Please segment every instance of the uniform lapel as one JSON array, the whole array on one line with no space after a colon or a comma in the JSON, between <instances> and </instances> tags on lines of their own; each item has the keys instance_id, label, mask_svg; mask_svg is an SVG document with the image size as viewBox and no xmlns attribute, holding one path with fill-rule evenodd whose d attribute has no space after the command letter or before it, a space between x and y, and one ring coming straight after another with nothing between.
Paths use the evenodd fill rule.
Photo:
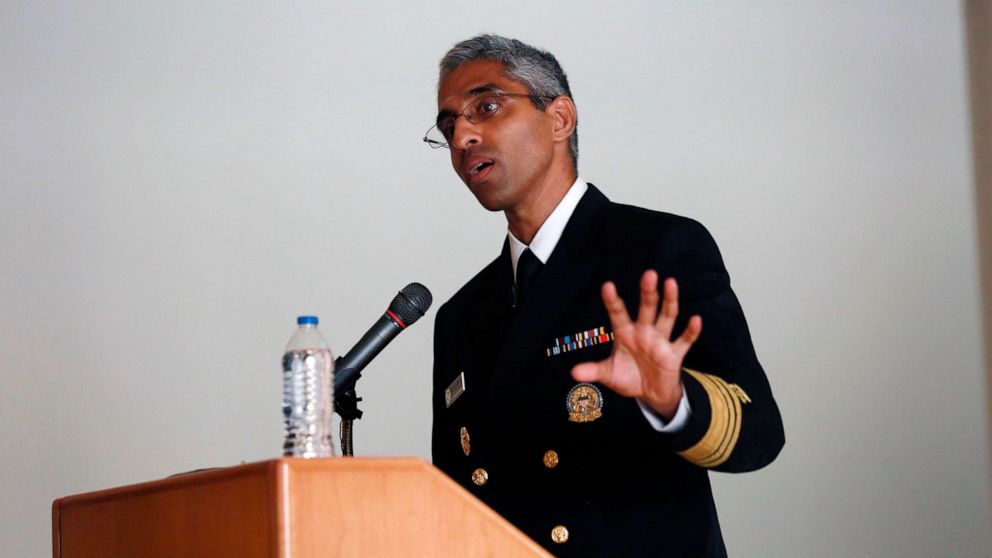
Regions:
<instances>
[{"instance_id":1,"label":"uniform lapel","mask_svg":"<svg viewBox=\"0 0 992 558\"><path fill-rule=\"evenodd\" d=\"M590 184L589 188L583 196L564 229L562 236L528 296L527 302L520 308L508 331L498 358L491 387L491 403L495 409L505 409L520 383L520 377L530 366L532 359L538 355L543 342L553 336L553 327L581 289L588 282L599 263L603 235L598 233L608 199Z\"/></svg>"},{"instance_id":2,"label":"uniform lapel","mask_svg":"<svg viewBox=\"0 0 992 558\"><path fill-rule=\"evenodd\" d=\"M496 362L503 340L512 317L513 306L513 285L512 266L509 251L509 243L505 240L501 255L487 268L482 276L479 289L471 302L472 306L466 313L468 317L468 333L471 345L471 354L475 355L478 363L491 363L488 367L484 365L469 368L466 372L474 376L470 379L472 387L489 384L492 363Z\"/></svg>"}]
</instances>

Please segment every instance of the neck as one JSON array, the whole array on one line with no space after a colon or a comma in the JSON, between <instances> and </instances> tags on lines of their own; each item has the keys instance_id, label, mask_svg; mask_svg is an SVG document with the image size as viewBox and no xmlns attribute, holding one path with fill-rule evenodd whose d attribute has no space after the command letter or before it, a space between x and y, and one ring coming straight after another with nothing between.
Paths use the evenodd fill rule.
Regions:
<instances>
[{"instance_id":1,"label":"neck","mask_svg":"<svg viewBox=\"0 0 992 558\"><path fill-rule=\"evenodd\" d=\"M534 195L521 207L506 208L505 214L510 232L518 239L525 244L530 244L539 229L555 209L577 178L576 171L570 167L565 171L553 173L544 180L542 184L533 188Z\"/></svg>"}]
</instances>

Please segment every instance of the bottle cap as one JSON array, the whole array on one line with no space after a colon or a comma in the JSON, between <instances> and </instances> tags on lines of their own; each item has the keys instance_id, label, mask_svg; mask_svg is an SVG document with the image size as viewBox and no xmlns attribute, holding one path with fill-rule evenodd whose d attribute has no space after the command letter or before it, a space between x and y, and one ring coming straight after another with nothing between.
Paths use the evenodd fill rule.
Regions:
<instances>
[{"instance_id":1,"label":"bottle cap","mask_svg":"<svg viewBox=\"0 0 992 558\"><path fill-rule=\"evenodd\" d=\"M298 325L319 325L319 318L316 316L298 316L297 321Z\"/></svg>"}]
</instances>

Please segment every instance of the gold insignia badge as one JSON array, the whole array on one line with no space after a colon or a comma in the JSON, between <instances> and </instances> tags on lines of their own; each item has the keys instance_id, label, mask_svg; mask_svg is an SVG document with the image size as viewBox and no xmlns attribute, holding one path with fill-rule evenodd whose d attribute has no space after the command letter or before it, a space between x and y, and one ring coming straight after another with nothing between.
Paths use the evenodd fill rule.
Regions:
<instances>
[{"instance_id":1,"label":"gold insignia badge","mask_svg":"<svg viewBox=\"0 0 992 558\"><path fill-rule=\"evenodd\" d=\"M461 445L463 452L465 456L469 456L471 450L469 433L466 427L461 427L460 432L460 437Z\"/></svg>"},{"instance_id":2,"label":"gold insignia badge","mask_svg":"<svg viewBox=\"0 0 992 558\"><path fill-rule=\"evenodd\" d=\"M603 400L602 394L596 386L588 383L582 383L574 386L569 392L566 399L566 405L569 415L569 421L574 422L590 422L602 417Z\"/></svg>"}]
</instances>

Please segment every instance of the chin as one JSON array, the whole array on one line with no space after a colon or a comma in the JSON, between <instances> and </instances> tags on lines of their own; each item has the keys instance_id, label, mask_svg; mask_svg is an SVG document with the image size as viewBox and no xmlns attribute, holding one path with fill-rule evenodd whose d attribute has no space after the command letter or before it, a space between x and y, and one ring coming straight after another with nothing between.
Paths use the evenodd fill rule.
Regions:
<instances>
[{"instance_id":1,"label":"chin","mask_svg":"<svg viewBox=\"0 0 992 558\"><path fill-rule=\"evenodd\" d=\"M506 209L502 207L497 205L488 205L484 203L480 204L487 210L491 212L502 212Z\"/></svg>"},{"instance_id":2,"label":"chin","mask_svg":"<svg viewBox=\"0 0 992 558\"><path fill-rule=\"evenodd\" d=\"M503 204L496 200L489 199L485 197L476 194L475 197L482 207L491 212L497 212L505 210L504 204Z\"/></svg>"},{"instance_id":3,"label":"chin","mask_svg":"<svg viewBox=\"0 0 992 558\"><path fill-rule=\"evenodd\" d=\"M466 186L480 204L487 210L493 212L506 210L505 203L496 196L491 195L495 185L491 184L485 184L481 185L476 189L466 183Z\"/></svg>"}]
</instances>

